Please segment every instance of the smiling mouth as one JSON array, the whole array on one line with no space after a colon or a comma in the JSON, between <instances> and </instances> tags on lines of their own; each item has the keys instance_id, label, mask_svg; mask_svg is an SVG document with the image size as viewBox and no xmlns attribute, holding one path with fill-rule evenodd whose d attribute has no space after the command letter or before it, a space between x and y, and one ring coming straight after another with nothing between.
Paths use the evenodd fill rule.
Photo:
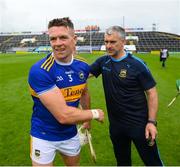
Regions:
<instances>
[{"instance_id":1,"label":"smiling mouth","mask_svg":"<svg viewBox=\"0 0 180 167\"><path fill-rule=\"evenodd\" d=\"M55 49L56 52L61 53L65 52L65 49Z\"/></svg>"}]
</instances>

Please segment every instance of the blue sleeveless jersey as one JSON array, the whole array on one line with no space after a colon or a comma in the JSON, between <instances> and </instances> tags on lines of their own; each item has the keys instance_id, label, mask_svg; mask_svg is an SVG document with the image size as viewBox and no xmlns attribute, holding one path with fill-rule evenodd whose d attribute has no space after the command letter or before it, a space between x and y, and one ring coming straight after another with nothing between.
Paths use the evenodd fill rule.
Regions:
<instances>
[{"instance_id":1,"label":"blue sleeveless jersey","mask_svg":"<svg viewBox=\"0 0 180 167\"><path fill-rule=\"evenodd\" d=\"M28 79L30 92L34 103L33 108L33 112L31 120L31 135L38 138L51 141L59 141L66 140L76 135L77 133L76 125L66 125L59 123L56 119L41 102L38 96L39 95L57 86L63 95L68 106L77 107L87 80L89 73L89 67L87 63L82 58L74 57L72 63L68 65L67 64L63 64L57 63L51 53L43 59L34 64L30 70Z\"/></svg>"}]
</instances>

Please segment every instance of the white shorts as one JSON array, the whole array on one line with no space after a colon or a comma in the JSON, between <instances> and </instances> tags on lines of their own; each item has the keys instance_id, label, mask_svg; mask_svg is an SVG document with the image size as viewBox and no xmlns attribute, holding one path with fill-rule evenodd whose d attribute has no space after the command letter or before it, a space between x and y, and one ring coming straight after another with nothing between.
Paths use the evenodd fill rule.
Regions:
<instances>
[{"instance_id":1,"label":"white shorts","mask_svg":"<svg viewBox=\"0 0 180 167\"><path fill-rule=\"evenodd\" d=\"M75 156L79 154L81 149L80 142L78 134L77 135L70 139L62 141L49 141L41 139L31 136L30 149L30 156L33 161L40 164L48 164L52 162L53 162L54 159L57 151L64 155L69 156Z\"/></svg>"}]
</instances>

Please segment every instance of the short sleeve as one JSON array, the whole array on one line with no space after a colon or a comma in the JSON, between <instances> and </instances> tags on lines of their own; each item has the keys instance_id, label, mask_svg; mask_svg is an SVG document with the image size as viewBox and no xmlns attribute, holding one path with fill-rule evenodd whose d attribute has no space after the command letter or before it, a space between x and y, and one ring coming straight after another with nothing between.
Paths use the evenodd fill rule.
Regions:
<instances>
[{"instance_id":1,"label":"short sleeve","mask_svg":"<svg viewBox=\"0 0 180 167\"><path fill-rule=\"evenodd\" d=\"M143 68L143 64L139 74L138 75L138 79L141 85L145 91L150 89L154 87L156 84L156 83L150 71L147 66L144 66Z\"/></svg>"},{"instance_id":2,"label":"short sleeve","mask_svg":"<svg viewBox=\"0 0 180 167\"><path fill-rule=\"evenodd\" d=\"M97 77L102 73L102 69L101 65L103 60L103 57L101 57L97 59L94 63L90 65L90 73L94 75L96 77Z\"/></svg>"},{"instance_id":3,"label":"short sleeve","mask_svg":"<svg viewBox=\"0 0 180 167\"><path fill-rule=\"evenodd\" d=\"M84 75L85 80L87 80L89 75L90 67L87 63L83 63L82 66L83 64L83 70L85 77Z\"/></svg>"},{"instance_id":4,"label":"short sleeve","mask_svg":"<svg viewBox=\"0 0 180 167\"><path fill-rule=\"evenodd\" d=\"M52 78L48 72L42 69L35 66L34 66L30 69L29 76L28 80L29 84L34 91L39 95L55 87L56 86Z\"/></svg>"}]
</instances>

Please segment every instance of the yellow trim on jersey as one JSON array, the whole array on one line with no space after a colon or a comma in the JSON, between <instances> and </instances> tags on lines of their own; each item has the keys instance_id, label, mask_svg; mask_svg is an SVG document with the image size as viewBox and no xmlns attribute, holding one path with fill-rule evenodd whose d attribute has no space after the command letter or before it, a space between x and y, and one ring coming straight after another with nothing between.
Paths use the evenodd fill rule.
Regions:
<instances>
[{"instance_id":1,"label":"yellow trim on jersey","mask_svg":"<svg viewBox=\"0 0 180 167\"><path fill-rule=\"evenodd\" d=\"M74 86L73 86L60 89L61 92L64 97L65 101L68 102L72 102L77 100L80 99L81 96L84 89L86 85L86 83L83 84ZM29 90L31 95L35 97L39 98L37 93L29 86Z\"/></svg>"},{"instance_id":2,"label":"yellow trim on jersey","mask_svg":"<svg viewBox=\"0 0 180 167\"><path fill-rule=\"evenodd\" d=\"M49 56L48 60L47 58L46 60L41 66L42 69L43 67L52 57L52 56L53 55Z\"/></svg>"},{"instance_id":3,"label":"yellow trim on jersey","mask_svg":"<svg viewBox=\"0 0 180 167\"><path fill-rule=\"evenodd\" d=\"M49 71L53 64L55 59L54 60L54 56L53 59L47 70L48 71Z\"/></svg>"},{"instance_id":4,"label":"yellow trim on jersey","mask_svg":"<svg viewBox=\"0 0 180 167\"><path fill-rule=\"evenodd\" d=\"M32 139L33 141L31 134L30 136L30 158L32 155Z\"/></svg>"},{"instance_id":5,"label":"yellow trim on jersey","mask_svg":"<svg viewBox=\"0 0 180 167\"><path fill-rule=\"evenodd\" d=\"M86 83L84 84L74 86L68 87L61 89L60 90L62 93L66 102L72 102L77 100L80 99L81 96L84 89L86 85Z\"/></svg>"},{"instance_id":6,"label":"yellow trim on jersey","mask_svg":"<svg viewBox=\"0 0 180 167\"><path fill-rule=\"evenodd\" d=\"M37 93L29 86L29 90L31 95L35 97L39 98Z\"/></svg>"},{"instance_id":7,"label":"yellow trim on jersey","mask_svg":"<svg viewBox=\"0 0 180 167\"><path fill-rule=\"evenodd\" d=\"M49 63L50 65L53 59L53 57L51 55L49 60L43 67L45 70L49 65Z\"/></svg>"},{"instance_id":8,"label":"yellow trim on jersey","mask_svg":"<svg viewBox=\"0 0 180 167\"><path fill-rule=\"evenodd\" d=\"M75 57L74 55L74 59L81 61L87 64L88 64L87 60L81 57L76 55Z\"/></svg>"},{"instance_id":9,"label":"yellow trim on jersey","mask_svg":"<svg viewBox=\"0 0 180 167\"><path fill-rule=\"evenodd\" d=\"M51 55L41 66L41 68L46 69L44 70L49 71L52 66L54 62L54 57Z\"/></svg>"}]
</instances>

